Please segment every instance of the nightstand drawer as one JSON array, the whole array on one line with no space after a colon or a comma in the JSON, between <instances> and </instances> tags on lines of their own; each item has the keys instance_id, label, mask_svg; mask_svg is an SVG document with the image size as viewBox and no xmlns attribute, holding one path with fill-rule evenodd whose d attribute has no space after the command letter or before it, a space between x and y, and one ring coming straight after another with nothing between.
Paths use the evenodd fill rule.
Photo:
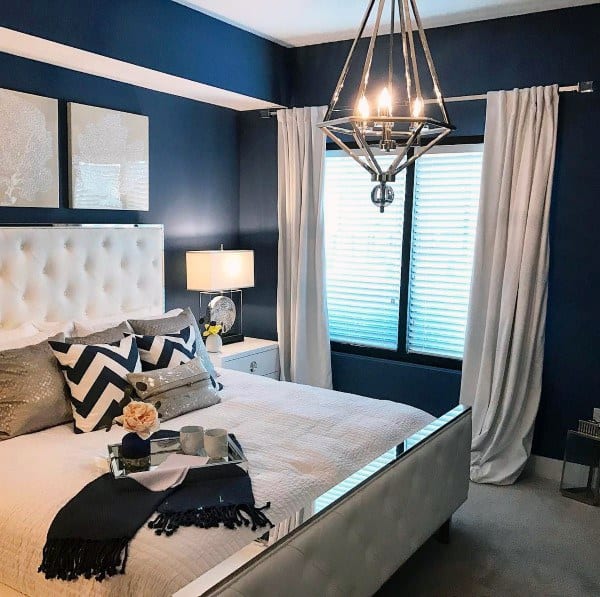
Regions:
<instances>
[{"instance_id":1,"label":"nightstand drawer","mask_svg":"<svg viewBox=\"0 0 600 597\"><path fill-rule=\"evenodd\" d=\"M277 348L271 350L267 350L249 355L244 356L237 358L231 358L223 359L223 367L244 372L263 376L269 374L279 371L279 356Z\"/></svg>"}]
</instances>

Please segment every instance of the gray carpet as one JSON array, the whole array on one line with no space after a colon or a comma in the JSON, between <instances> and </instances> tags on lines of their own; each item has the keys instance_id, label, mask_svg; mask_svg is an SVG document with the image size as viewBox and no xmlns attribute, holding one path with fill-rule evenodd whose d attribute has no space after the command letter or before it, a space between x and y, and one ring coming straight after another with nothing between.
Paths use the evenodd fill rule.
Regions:
<instances>
[{"instance_id":1,"label":"gray carpet","mask_svg":"<svg viewBox=\"0 0 600 597\"><path fill-rule=\"evenodd\" d=\"M443 545L433 539L426 543L382 588L376 597L423 596L450 597L525 596L563 597L600 596L600 508L595 508L561 496L556 483L536 478L527 478L510 487L500 487L471 484L469 501L454 515L450 545Z\"/></svg>"}]
</instances>

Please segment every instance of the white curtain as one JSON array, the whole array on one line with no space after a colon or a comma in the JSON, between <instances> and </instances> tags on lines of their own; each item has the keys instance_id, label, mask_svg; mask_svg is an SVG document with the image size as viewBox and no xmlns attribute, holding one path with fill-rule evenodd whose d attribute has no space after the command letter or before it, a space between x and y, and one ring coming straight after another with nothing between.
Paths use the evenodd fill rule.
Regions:
<instances>
[{"instance_id":1,"label":"white curtain","mask_svg":"<svg viewBox=\"0 0 600 597\"><path fill-rule=\"evenodd\" d=\"M473 406L473 435L471 461L471 480L482 483L509 484L515 481L523 469L530 454L534 424L540 398L544 343L549 256L548 227L557 133L558 87L553 86L488 93L482 180L468 323L462 374L461 403Z\"/></svg>"},{"instance_id":2,"label":"white curtain","mask_svg":"<svg viewBox=\"0 0 600 597\"><path fill-rule=\"evenodd\" d=\"M325 281L324 229L322 195L325 151L325 135L315 125L323 119L326 110L322 106L278 111L278 210L279 234L277 321L282 379L289 381L327 388L332 387L330 346L326 302Z\"/></svg>"}]
</instances>

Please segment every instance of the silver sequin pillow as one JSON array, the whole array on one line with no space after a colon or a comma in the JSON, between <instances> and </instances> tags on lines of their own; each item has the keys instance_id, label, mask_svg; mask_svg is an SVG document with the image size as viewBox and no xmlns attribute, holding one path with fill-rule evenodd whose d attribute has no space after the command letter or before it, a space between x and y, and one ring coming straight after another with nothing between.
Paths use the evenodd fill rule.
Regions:
<instances>
[{"instance_id":1,"label":"silver sequin pillow","mask_svg":"<svg viewBox=\"0 0 600 597\"><path fill-rule=\"evenodd\" d=\"M0 352L0 441L65 423L73 419L72 413L64 378L48 342L45 341L39 344Z\"/></svg>"},{"instance_id":2,"label":"silver sequin pillow","mask_svg":"<svg viewBox=\"0 0 600 597\"><path fill-rule=\"evenodd\" d=\"M158 409L162 422L195 410L199 410L221 402L213 379L201 362L200 358L196 357L192 360L179 366L140 373L132 373L127 375L128 380L141 400L155 405L159 404Z\"/></svg>"}]
</instances>

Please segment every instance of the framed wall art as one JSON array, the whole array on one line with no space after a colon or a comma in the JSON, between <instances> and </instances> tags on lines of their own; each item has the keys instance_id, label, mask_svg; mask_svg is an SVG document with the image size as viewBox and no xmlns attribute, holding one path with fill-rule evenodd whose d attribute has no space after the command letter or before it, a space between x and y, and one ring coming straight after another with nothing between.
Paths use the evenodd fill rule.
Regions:
<instances>
[{"instance_id":1,"label":"framed wall art","mask_svg":"<svg viewBox=\"0 0 600 597\"><path fill-rule=\"evenodd\" d=\"M0 137L2 141L0 151L0 207L59 207L59 193L58 120L58 100L6 89L0 89Z\"/></svg>"},{"instance_id":2,"label":"framed wall art","mask_svg":"<svg viewBox=\"0 0 600 597\"><path fill-rule=\"evenodd\" d=\"M109 109L73 103L68 103L70 186L70 207L80 209L149 210L149 122L148 117Z\"/></svg>"}]
</instances>

